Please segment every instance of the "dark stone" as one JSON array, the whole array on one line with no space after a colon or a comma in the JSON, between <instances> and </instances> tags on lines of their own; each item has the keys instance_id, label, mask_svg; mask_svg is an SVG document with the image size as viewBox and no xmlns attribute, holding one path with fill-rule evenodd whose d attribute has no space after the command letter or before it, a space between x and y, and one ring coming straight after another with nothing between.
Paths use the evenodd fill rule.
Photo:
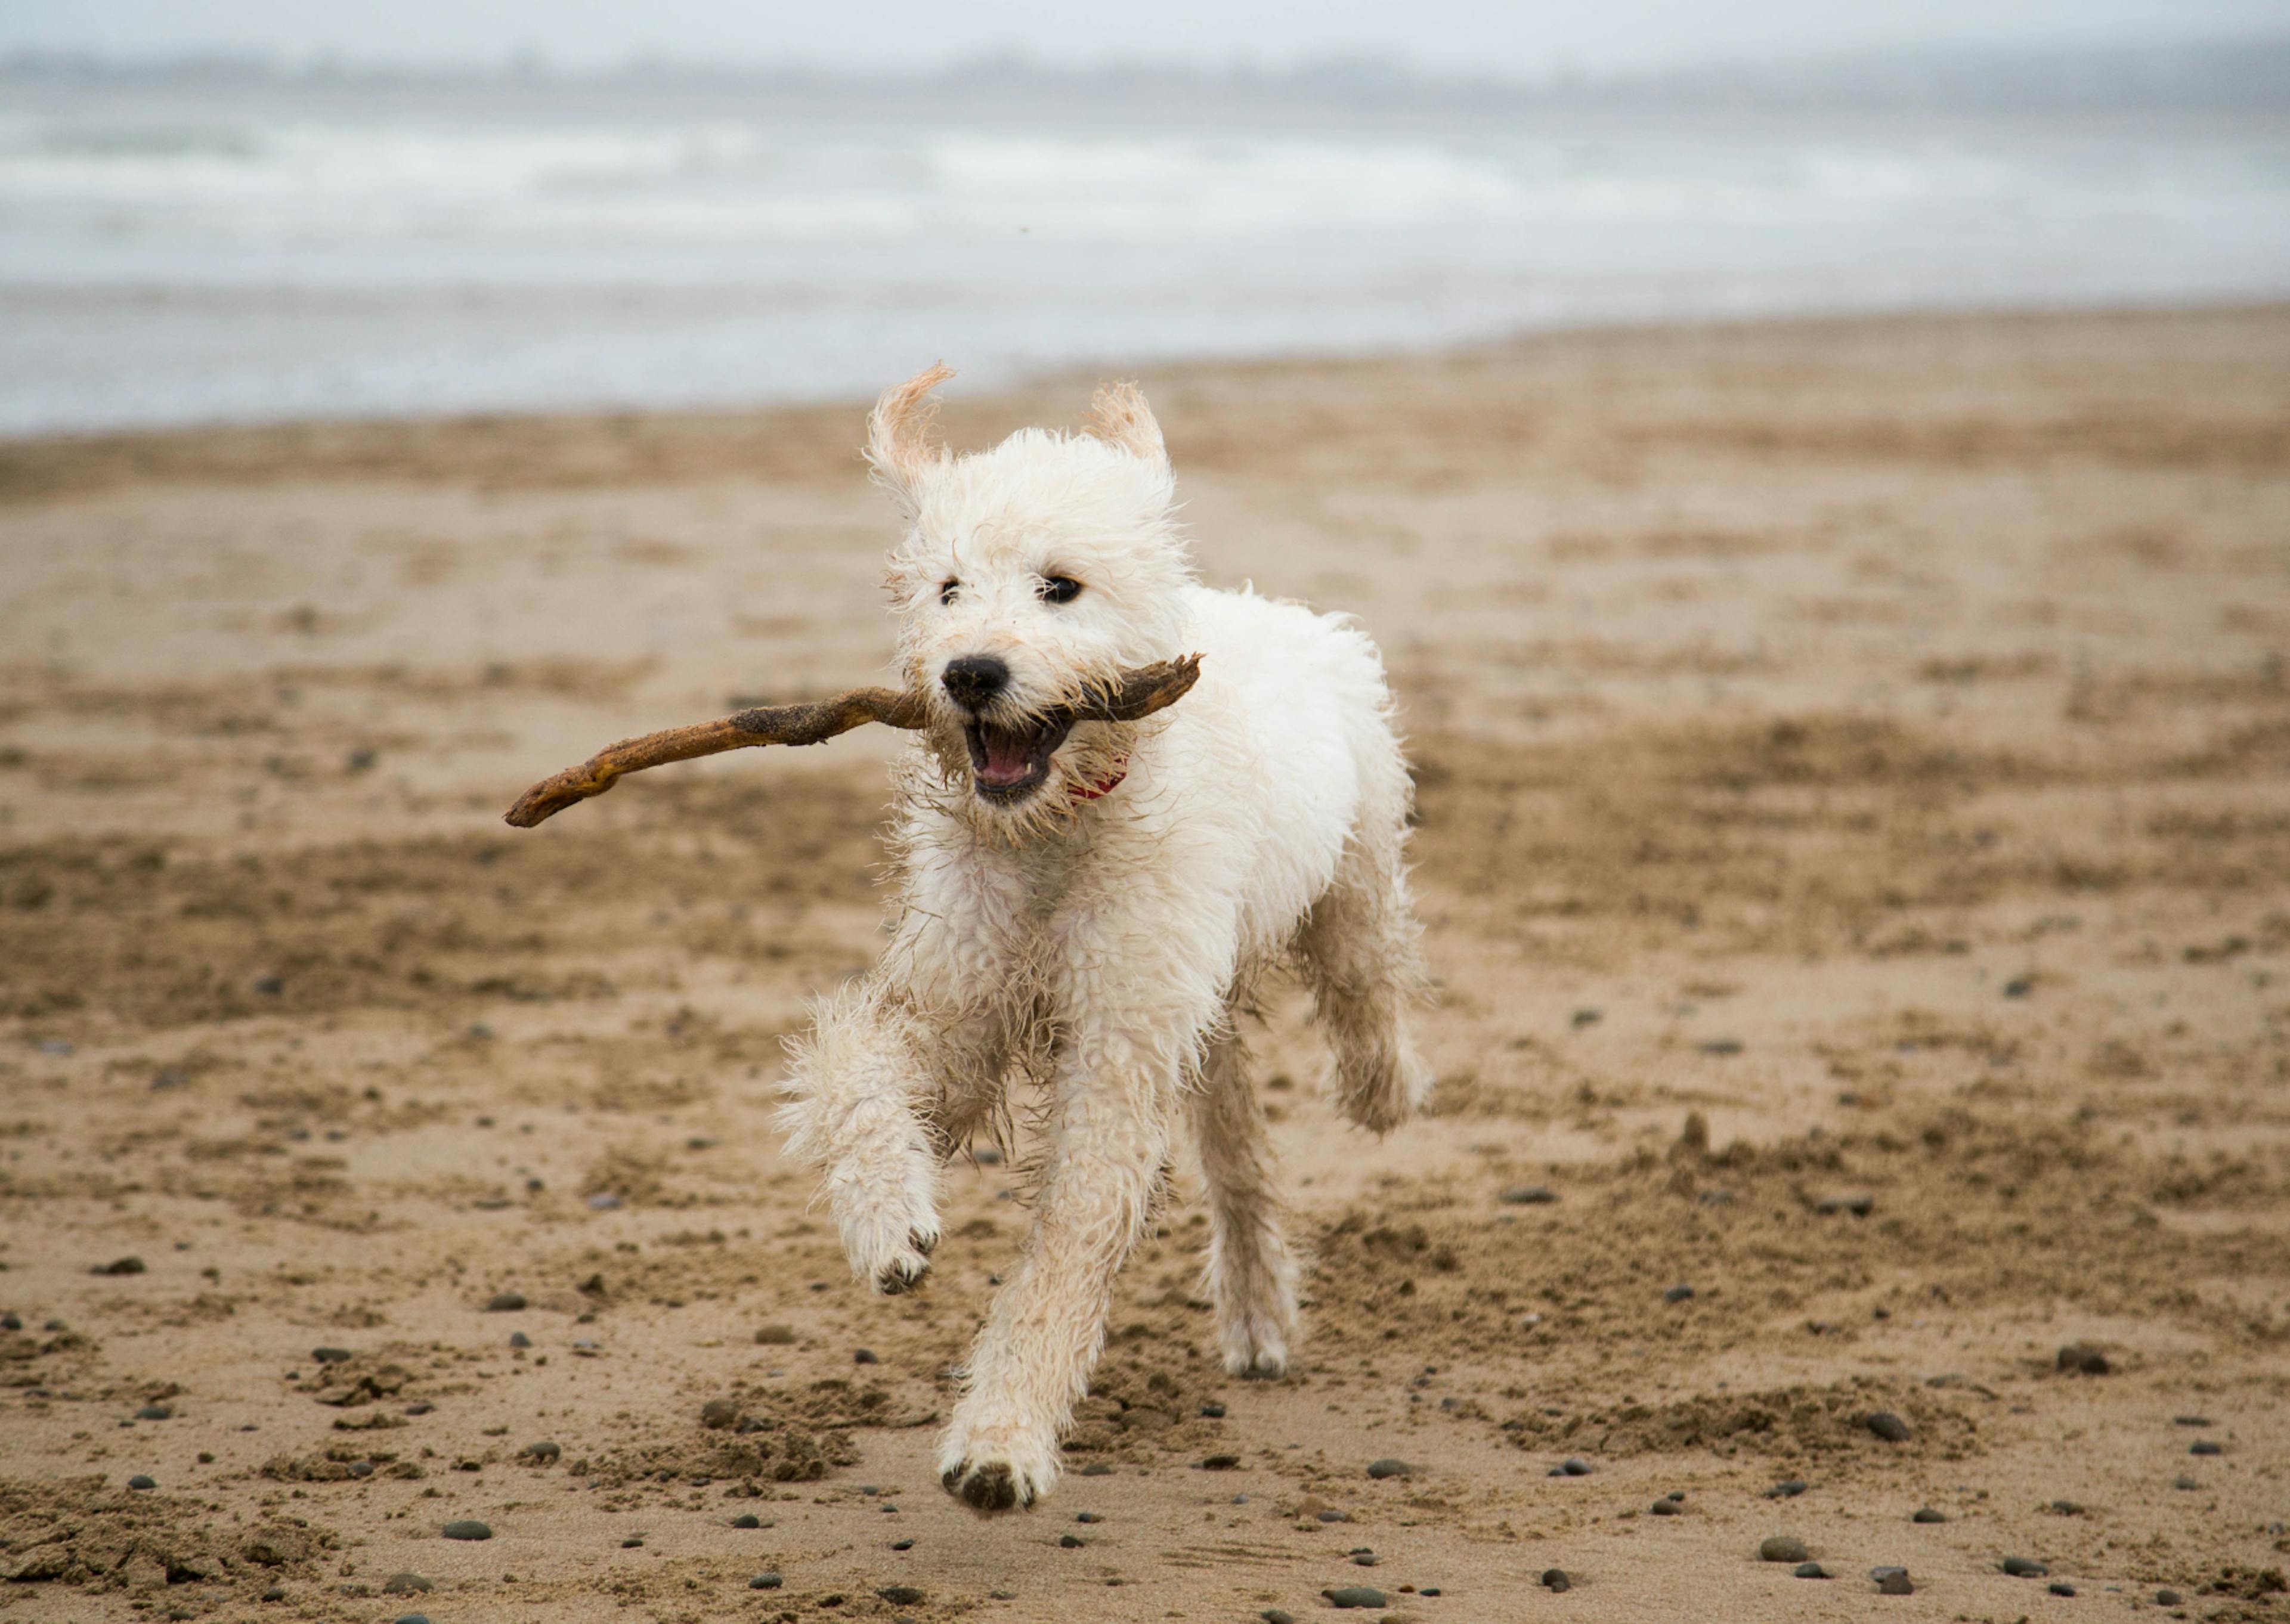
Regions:
<instances>
[{"instance_id":1,"label":"dark stone","mask_svg":"<svg viewBox=\"0 0 2290 1624\"><path fill-rule=\"evenodd\" d=\"M1371 1550L1360 1550L1351 1554L1349 1558L1354 1564L1367 1567L1380 1565L1381 1558Z\"/></svg>"},{"instance_id":2,"label":"dark stone","mask_svg":"<svg viewBox=\"0 0 2290 1624\"><path fill-rule=\"evenodd\" d=\"M770 1324L761 1327L755 1332L754 1340L758 1345L775 1346L794 1344L797 1340L797 1334L793 1327L783 1324Z\"/></svg>"},{"instance_id":3,"label":"dark stone","mask_svg":"<svg viewBox=\"0 0 2290 1624\"><path fill-rule=\"evenodd\" d=\"M1650 1515L1660 1516L1669 1516L1680 1515L1684 1508L1680 1503L1669 1498L1655 1500L1649 1508Z\"/></svg>"},{"instance_id":4,"label":"dark stone","mask_svg":"<svg viewBox=\"0 0 2290 1624\"><path fill-rule=\"evenodd\" d=\"M1894 1412L1881 1411L1867 1415L1864 1424L1869 1431L1879 1438L1889 1443L1902 1443L1909 1440L1913 1434L1906 1422Z\"/></svg>"},{"instance_id":5,"label":"dark stone","mask_svg":"<svg viewBox=\"0 0 2290 1624\"><path fill-rule=\"evenodd\" d=\"M510 1291L497 1293L490 1299L484 1306L484 1312L515 1312L524 1310L527 1306L527 1300L522 1293Z\"/></svg>"},{"instance_id":6,"label":"dark stone","mask_svg":"<svg viewBox=\"0 0 2290 1624\"><path fill-rule=\"evenodd\" d=\"M719 1429L733 1427L740 1419L740 1406L738 1401L728 1397L720 1397L704 1403L701 1412L701 1422L703 1427L711 1429Z\"/></svg>"},{"instance_id":7,"label":"dark stone","mask_svg":"<svg viewBox=\"0 0 2290 1624\"><path fill-rule=\"evenodd\" d=\"M2210 1419L2205 1416L2194 1414L2182 1414L2173 1417L2174 1425L2192 1428L2208 1428L2214 1424Z\"/></svg>"},{"instance_id":8,"label":"dark stone","mask_svg":"<svg viewBox=\"0 0 2290 1624\"><path fill-rule=\"evenodd\" d=\"M1918 1524L1941 1524L1948 1520L1944 1514L1928 1507L1921 1508L1912 1514L1912 1522Z\"/></svg>"},{"instance_id":9,"label":"dark stone","mask_svg":"<svg viewBox=\"0 0 2290 1624\"><path fill-rule=\"evenodd\" d=\"M1199 1464L1201 1469L1213 1471L1229 1470L1238 1468L1241 1459L1236 1454L1220 1453L1205 1458Z\"/></svg>"},{"instance_id":10,"label":"dark stone","mask_svg":"<svg viewBox=\"0 0 2290 1624\"><path fill-rule=\"evenodd\" d=\"M132 1490L141 1491L155 1490L157 1486L156 1480L148 1475L138 1474L127 1479L127 1487Z\"/></svg>"},{"instance_id":11,"label":"dark stone","mask_svg":"<svg viewBox=\"0 0 2290 1624\"><path fill-rule=\"evenodd\" d=\"M310 1356L314 1362L323 1364L349 1362L355 1356L349 1349L331 1347L322 1347L312 1349Z\"/></svg>"},{"instance_id":12,"label":"dark stone","mask_svg":"<svg viewBox=\"0 0 2290 1624\"><path fill-rule=\"evenodd\" d=\"M1542 1204L1554 1203L1559 1198L1556 1190L1546 1185L1522 1185L1506 1188L1499 1193L1498 1201L1505 1204Z\"/></svg>"},{"instance_id":13,"label":"dark stone","mask_svg":"<svg viewBox=\"0 0 2290 1624\"><path fill-rule=\"evenodd\" d=\"M1591 1464L1579 1457L1567 1457L1549 1475L1567 1476L1581 1476L1590 1475L1593 1469Z\"/></svg>"},{"instance_id":14,"label":"dark stone","mask_svg":"<svg viewBox=\"0 0 2290 1624\"><path fill-rule=\"evenodd\" d=\"M141 1275L147 1272L147 1265L140 1257L131 1255L116 1259L110 1262L93 1267L89 1272L97 1276L123 1276Z\"/></svg>"},{"instance_id":15,"label":"dark stone","mask_svg":"<svg viewBox=\"0 0 2290 1624\"><path fill-rule=\"evenodd\" d=\"M526 1332L519 1331L512 1333L508 1345L515 1349L529 1349L534 1345Z\"/></svg>"},{"instance_id":16,"label":"dark stone","mask_svg":"<svg viewBox=\"0 0 2290 1624\"><path fill-rule=\"evenodd\" d=\"M1553 1567L1545 1570L1540 1577L1540 1581L1543 1587L1555 1593L1562 1593L1571 1589L1571 1579L1563 1570Z\"/></svg>"},{"instance_id":17,"label":"dark stone","mask_svg":"<svg viewBox=\"0 0 2290 1624\"><path fill-rule=\"evenodd\" d=\"M904 1551L913 1548L916 1540L909 1538L898 1540L892 1542L890 1548L895 1551Z\"/></svg>"},{"instance_id":18,"label":"dark stone","mask_svg":"<svg viewBox=\"0 0 2290 1624\"><path fill-rule=\"evenodd\" d=\"M1827 1580L1830 1576L1819 1562L1808 1561L1798 1564L1793 1570L1793 1576L1803 1579Z\"/></svg>"},{"instance_id":19,"label":"dark stone","mask_svg":"<svg viewBox=\"0 0 2290 1624\"><path fill-rule=\"evenodd\" d=\"M2015 1577L2046 1577L2048 1572L2046 1565L2032 1559L2014 1556L2005 1558L2000 1568L2006 1574Z\"/></svg>"},{"instance_id":20,"label":"dark stone","mask_svg":"<svg viewBox=\"0 0 2290 1624\"><path fill-rule=\"evenodd\" d=\"M427 1577L410 1572L401 1572L392 1576L382 1587L382 1595L396 1595L427 1593L434 1589L434 1581Z\"/></svg>"},{"instance_id":21,"label":"dark stone","mask_svg":"<svg viewBox=\"0 0 2290 1624\"><path fill-rule=\"evenodd\" d=\"M2055 1359L2056 1367L2061 1372L2101 1375L2109 1373L2110 1365L2103 1352L2095 1346L2086 1342L2078 1342L2063 1346L2058 1349Z\"/></svg>"},{"instance_id":22,"label":"dark stone","mask_svg":"<svg viewBox=\"0 0 2290 1624\"><path fill-rule=\"evenodd\" d=\"M2198 1491L2201 1486L2199 1481L2190 1476L2181 1476L2175 1479L2174 1484L2174 1489L2184 1492Z\"/></svg>"},{"instance_id":23,"label":"dark stone","mask_svg":"<svg viewBox=\"0 0 2290 1624\"><path fill-rule=\"evenodd\" d=\"M1801 1564L1809 1558L1809 1551L1801 1539L1787 1535L1773 1535L1763 1540L1758 1548L1759 1560L1770 1563Z\"/></svg>"},{"instance_id":24,"label":"dark stone","mask_svg":"<svg viewBox=\"0 0 2290 1624\"><path fill-rule=\"evenodd\" d=\"M398 1615L391 1624L432 1624L428 1614L420 1612L413 1612Z\"/></svg>"},{"instance_id":25,"label":"dark stone","mask_svg":"<svg viewBox=\"0 0 2290 1624\"><path fill-rule=\"evenodd\" d=\"M540 1441L526 1445L520 1452L522 1456L539 1464L553 1464L561 1458L562 1450L559 1444L552 1441Z\"/></svg>"},{"instance_id":26,"label":"dark stone","mask_svg":"<svg viewBox=\"0 0 2290 1624\"><path fill-rule=\"evenodd\" d=\"M2048 1592L2053 1595L2067 1597L2073 1597L2077 1593L2073 1586L2063 1581L2054 1581L2047 1586Z\"/></svg>"},{"instance_id":27,"label":"dark stone","mask_svg":"<svg viewBox=\"0 0 2290 1624\"><path fill-rule=\"evenodd\" d=\"M275 1602L285 1600L287 1593L284 1587L274 1585L263 1591L260 1599L265 1602Z\"/></svg>"},{"instance_id":28,"label":"dark stone","mask_svg":"<svg viewBox=\"0 0 2290 1624\"><path fill-rule=\"evenodd\" d=\"M758 1590L773 1590L781 1588L783 1581L780 1574L774 1572L757 1574L748 1580L748 1588Z\"/></svg>"},{"instance_id":29,"label":"dark stone","mask_svg":"<svg viewBox=\"0 0 2290 1624\"><path fill-rule=\"evenodd\" d=\"M1380 1608L1387 1606L1387 1596L1381 1590L1365 1586L1347 1586L1324 1589L1322 1595L1338 1609Z\"/></svg>"},{"instance_id":30,"label":"dark stone","mask_svg":"<svg viewBox=\"0 0 2290 1624\"><path fill-rule=\"evenodd\" d=\"M1409 1464L1397 1458L1383 1458L1372 1462L1366 1469L1370 1478L1381 1479L1411 1476L1413 1469Z\"/></svg>"},{"instance_id":31,"label":"dark stone","mask_svg":"<svg viewBox=\"0 0 2290 1624\"><path fill-rule=\"evenodd\" d=\"M2217 1456L2222 1454L2222 1446L2215 1440L2204 1439L2197 1441L2190 1446L2190 1453L2198 1456Z\"/></svg>"},{"instance_id":32,"label":"dark stone","mask_svg":"<svg viewBox=\"0 0 2290 1624\"><path fill-rule=\"evenodd\" d=\"M1198 1409L1198 1414L1204 1418L1213 1419L1224 1419L1227 1414L1226 1406L1221 1403L1208 1402L1201 1404Z\"/></svg>"},{"instance_id":33,"label":"dark stone","mask_svg":"<svg viewBox=\"0 0 2290 1624\"><path fill-rule=\"evenodd\" d=\"M1087 1542L1078 1536L1069 1532L1060 1536L1059 1544L1061 1548L1076 1549L1084 1548Z\"/></svg>"},{"instance_id":34,"label":"dark stone","mask_svg":"<svg viewBox=\"0 0 2290 1624\"><path fill-rule=\"evenodd\" d=\"M760 1518L754 1513L745 1513L734 1517L730 1524L733 1529L750 1530L757 1529L762 1526Z\"/></svg>"},{"instance_id":35,"label":"dark stone","mask_svg":"<svg viewBox=\"0 0 2290 1624\"><path fill-rule=\"evenodd\" d=\"M1295 1624L1293 1615L1285 1610L1277 1608L1267 1608L1258 1615L1262 1624Z\"/></svg>"},{"instance_id":36,"label":"dark stone","mask_svg":"<svg viewBox=\"0 0 2290 1624\"><path fill-rule=\"evenodd\" d=\"M1092 1511L1084 1511L1077 1514L1075 1519L1077 1523L1087 1524L1101 1523L1103 1519L1101 1515Z\"/></svg>"},{"instance_id":37,"label":"dark stone","mask_svg":"<svg viewBox=\"0 0 2290 1624\"><path fill-rule=\"evenodd\" d=\"M911 1605L920 1604L925 1598L925 1592L918 1588L907 1585L893 1585L878 1588L875 1593L881 1598L896 1605Z\"/></svg>"},{"instance_id":38,"label":"dark stone","mask_svg":"<svg viewBox=\"0 0 2290 1624\"><path fill-rule=\"evenodd\" d=\"M445 1539L460 1540L485 1540L492 1538L492 1532L487 1524L475 1519L460 1519L445 1524L441 1532Z\"/></svg>"},{"instance_id":39,"label":"dark stone","mask_svg":"<svg viewBox=\"0 0 2290 1624\"><path fill-rule=\"evenodd\" d=\"M2007 981L2003 988L2004 996L2010 998L2025 998L2032 989L2033 982L2032 978L2020 977Z\"/></svg>"},{"instance_id":40,"label":"dark stone","mask_svg":"<svg viewBox=\"0 0 2290 1624\"><path fill-rule=\"evenodd\" d=\"M1873 1212L1874 1199L1872 1195L1862 1191L1829 1196L1820 1198L1815 1204L1815 1211L1823 1214L1848 1213L1864 1218Z\"/></svg>"},{"instance_id":41,"label":"dark stone","mask_svg":"<svg viewBox=\"0 0 2290 1624\"><path fill-rule=\"evenodd\" d=\"M1777 1483L1764 1492L1765 1498L1793 1498L1806 1492L1808 1485L1805 1480L1790 1479Z\"/></svg>"},{"instance_id":42,"label":"dark stone","mask_svg":"<svg viewBox=\"0 0 2290 1624\"><path fill-rule=\"evenodd\" d=\"M2157 1604L2167 1607L2174 1607L2182 1604L2183 1596L2174 1589L2165 1588L2158 1589L2154 1598Z\"/></svg>"},{"instance_id":43,"label":"dark stone","mask_svg":"<svg viewBox=\"0 0 2290 1624\"><path fill-rule=\"evenodd\" d=\"M876 1364L879 1363L878 1357L870 1348L860 1348L854 1351L853 1361L854 1364L866 1365Z\"/></svg>"},{"instance_id":44,"label":"dark stone","mask_svg":"<svg viewBox=\"0 0 2290 1624\"><path fill-rule=\"evenodd\" d=\"M645 1541L643 1538L631 1536L621 1540L621 1548L624 1549L643 1548Z\"/></svg>"},{"instance_id":45,"label":"dark stone","mask_svg":"<svg viewBox=\"0 0 2290 1624\"><path fill-rule=\"evenodd\" d=\"M1689 1284L1681 1282L1665 1290L1662 1293L1664 1302L1673 1304L1691 1300L1695 1294L1694 1288Z\"/></svg>"},{"instance_id":46,"label":"dark stone","mask_svg":"<svg viewBox=\"0 0 2290 1624\"><path fill-rule=\"evenodd\" d=\"M172 1419L173 1412L168 1405L155 1403L143 1405L135 1413L135 1419L141 1420L161 1420Z\"/></svg>"},{"instance_id":47,"label":"dark stone","mask_svg":"<svg viewBox=\"0 0 2290 1624\"><path fill-rule=\"evenodd\" d=\"M1700 1043L1696 1046L1699 1052L1706 1055L1725 1057L1742 1053L1744 1046L1741 1040L1730 1038L1718 1038Z\"/></svg>"},{"instance_id":48,"label":"dark stone","mask_svg":"<svg viewBox=\"0 0 2290 1624\"><path fill-rule=\"evenodd\" d=\"M1595 1024L1603 1019L1603 1011L1594 1006L1574 1009L1570 1019L1571 1025L1577 1029Z\"/></svg>"},{"instance_id":49,"label":"dark stone","mask_svg":"<svg viewBox=\"0 0 2290 1624\"><path fill-rule=\"evenodd\" d=\"M1888 1595L1910 1595L1914 1593L1914 1588L1907 1570L1900 1567L1883 1567L1872 1571L1871 1576L1876 1584L1878 1593Z\"/></svg>"},{"instance_id":50,"label":"dark stone","mask_svg":"<svg viewBox=\"0 0 2290 1624\"><path fill-rule=\"evenodd\" d=\"M2063 1499L2053 1500L2050 1505L2050 1509L2055 1514L2064 1516L2080 1516L2085 1508L2080 1503Z\"/></svg>"}]
</instances>

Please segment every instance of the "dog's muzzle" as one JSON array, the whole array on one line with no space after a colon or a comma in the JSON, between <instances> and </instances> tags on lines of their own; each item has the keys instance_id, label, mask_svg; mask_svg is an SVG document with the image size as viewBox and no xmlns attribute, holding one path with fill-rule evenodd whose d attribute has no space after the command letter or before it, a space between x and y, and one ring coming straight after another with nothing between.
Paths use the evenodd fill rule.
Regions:
<instances>
[{"instance_id":1,"label":"dog's muzzle","mask_svg":"<svg viewBox=\"0 0 2290 1624\"><path fill-rule=\"evenodd\" d=\"M1014 804L1027 798L1049 778L1052 756L1069 734L1074 719L1066 714L1013 725L999 724L973 718L964 728L975 786L981 797L997 804Z\"/></svg>"}]
</instances>

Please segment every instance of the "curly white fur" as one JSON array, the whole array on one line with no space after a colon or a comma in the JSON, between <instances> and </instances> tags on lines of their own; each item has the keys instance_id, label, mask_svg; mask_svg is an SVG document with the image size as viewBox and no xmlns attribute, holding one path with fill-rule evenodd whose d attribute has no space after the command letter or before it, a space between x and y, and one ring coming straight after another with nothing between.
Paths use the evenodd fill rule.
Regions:
<instances>
[{"instance_id":1,"label":"curly white fur","mask_svg":"<svg viewBox=\"0 0 2290 1624\"><path fill-rule=\"evenodd\" d=\"M1296 1332L1296 1261L1284 1234L1264 1118L1235 1025L1258 976L1285 962L1302 972L1332 1046L1335 1098L1355 1123L1381 1133L1405 1118L1428 1087L1405 1020L1423 982L1403 853L1412 792L1377 650L1356 627L1297 605L1201 588L1174 518L1174 482L1157 424L1133 387L1101 391L1088 436L1024 429L989 452L954 458L930 438L928 392L950 373L936 367L884 396L870 423L869 460L908 519L888 571L909 685L933 696L933 719L896 777L894 836L903 880L891 946L873 972L820 1004L813 1033L795 1046L781 1119L791 1154L815 1164L856 1276L889 1293L919 1283L937 1240L940 1169L974 1133L1004 1118L1009 1079L1032 1076L1048 1087L1050 1126L1033 1230L975 1345L938 1464L949 1490L983 1511L1032 1504L1055 1484L1060 1439L1101 1349L1112 1288L1185 1126L1196 1140L1213 1219L1206 1276L1226 1367L1245 1377L1284 1374ZM1141 724L1077 724L1050 757L1047 780L1017 804L990 802L974 782L964 709L941 684L949 660L989 655L1007 668L1007 684L979 715L1021 727L1125 669L1195 652L1205 656L1199 683L1180 703ZM1080 583L1067 603L1044 596L1045 580Z\"/></svg>"}]
</instances>

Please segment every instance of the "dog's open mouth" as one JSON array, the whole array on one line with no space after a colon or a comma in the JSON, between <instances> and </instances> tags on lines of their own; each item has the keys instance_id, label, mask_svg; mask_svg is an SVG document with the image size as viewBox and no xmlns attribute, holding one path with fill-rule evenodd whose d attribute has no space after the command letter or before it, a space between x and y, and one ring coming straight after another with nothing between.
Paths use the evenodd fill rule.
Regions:
<instances>
[{"instance_id":1,"label":"dog's open mouth","mask_svg":"<svg viewBox=\"0 0 2290 1624\"><path fill-rule=\"evenodd\" d=\"M1004 726L975 719L966 723L965 732L976 788L981 796L990 802L1007 804L1023 800L1049 777L1051 757L1070 732L1073 717L1057 715L1031 720L1019 726Z\"/></svg>"}]
</instances>

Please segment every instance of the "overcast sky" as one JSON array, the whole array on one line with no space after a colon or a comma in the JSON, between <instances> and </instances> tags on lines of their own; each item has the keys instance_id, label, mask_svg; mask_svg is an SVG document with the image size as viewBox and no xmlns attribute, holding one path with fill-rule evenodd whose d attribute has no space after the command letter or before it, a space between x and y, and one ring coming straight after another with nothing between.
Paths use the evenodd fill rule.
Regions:
<instances>
[{"instance_id":1,"label":"overcast sky","mask_svg":"<svg viewBox=\"0 0 2290 1624\"><path fill-rule=\"evenodd\" d=\"M1124 56L1221 63L1249 59L1271 67L1334 52L1396 56L1423 68L1534 76L1559 67L1597 72L1930 45L2088 44L2282 31L2290 20L2284 0L1149 0L1149 4L1088 4L1084 0L864 0L862 4L773 4L769 0L392 0L381 4L304 0L0 0L0 51L47 48L139 57L214 50L261 52L294 63L319 56L391 64L499 62L521 51L568 68L611 65L646 52L717 63L800 61L845 68L921 67L1012 48L1056 64Z\"/></svg>"}]
</instances>

